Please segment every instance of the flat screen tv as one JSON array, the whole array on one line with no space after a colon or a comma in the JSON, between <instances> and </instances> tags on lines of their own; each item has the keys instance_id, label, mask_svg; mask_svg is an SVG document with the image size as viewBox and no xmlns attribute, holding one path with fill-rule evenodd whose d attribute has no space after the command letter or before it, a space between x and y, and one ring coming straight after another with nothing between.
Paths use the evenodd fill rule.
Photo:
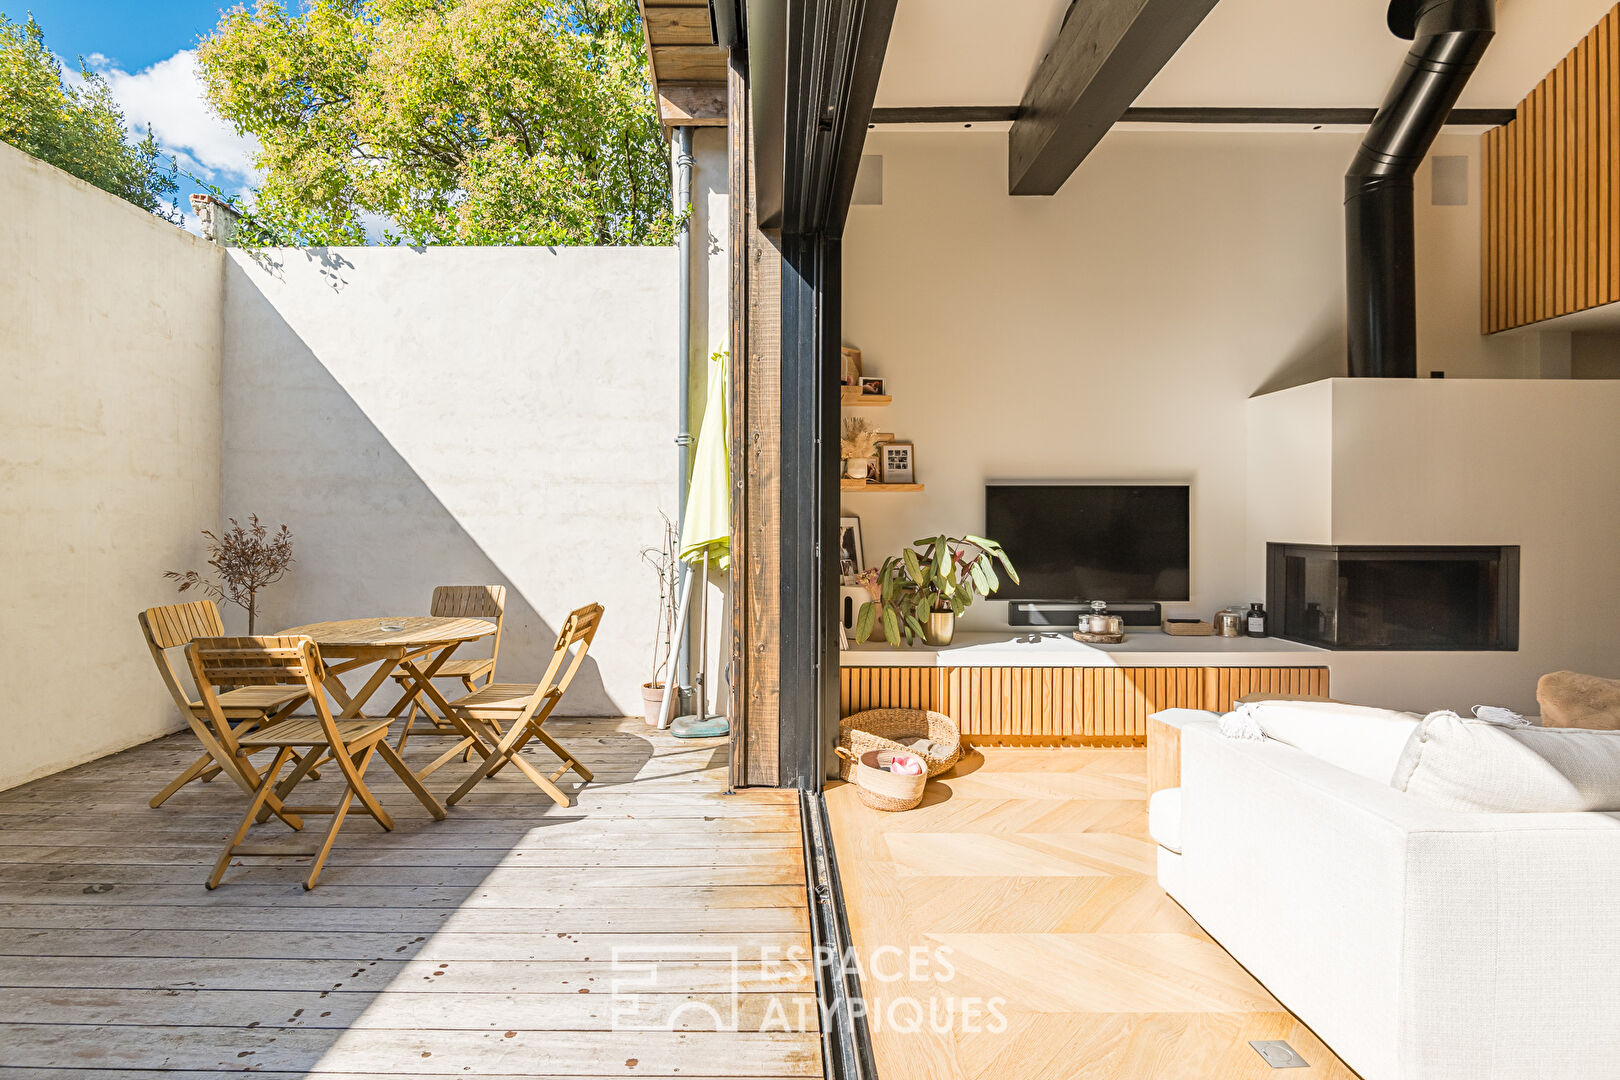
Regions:
<instances>
[{"instance_id":1,"label":"flat screen tv","mask_svg":"<svg viewBox=\"0 0 1620 1080\"><path fill-rule=\"evenodd\" d=\"M1184 602L1190 600L1190 487L1185 484L1003 484L986 486L986 535L1002 544L1022 579L1016 585L1004 577L994 599L1035 601Z\"/></svg>"}]
</instances>

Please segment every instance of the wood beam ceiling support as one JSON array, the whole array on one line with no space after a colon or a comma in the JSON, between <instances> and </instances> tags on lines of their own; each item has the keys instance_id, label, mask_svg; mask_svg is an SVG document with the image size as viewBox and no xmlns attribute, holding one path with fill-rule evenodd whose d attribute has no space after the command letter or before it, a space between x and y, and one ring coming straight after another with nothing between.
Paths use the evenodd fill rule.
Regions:
<instances>
[{"instance_id":1,"label":"wood beam ceiling support","mask_svg":"<svg viewBox=\"0 0 1620 1080\"><path fill-rule=\"evenodd\" d=\"M1079 0L1071 5L1057 39L1032 78L1009 136L1009 190L1012 195L1054 195L1100 140L1121 117L1212 8L1217 0Z\"/></svg>"},{"instance_id":2,"label":"wood beam ceiling support","mask_svg":"<svg viewBox=\"0 0 1620 1080\"><path fill-rule=\"evenodd\" d=\"M668 127L693 126L727 126L727 88L723 85L665 85L658 88L659 122Z\"/></svg>"}]
</instances>

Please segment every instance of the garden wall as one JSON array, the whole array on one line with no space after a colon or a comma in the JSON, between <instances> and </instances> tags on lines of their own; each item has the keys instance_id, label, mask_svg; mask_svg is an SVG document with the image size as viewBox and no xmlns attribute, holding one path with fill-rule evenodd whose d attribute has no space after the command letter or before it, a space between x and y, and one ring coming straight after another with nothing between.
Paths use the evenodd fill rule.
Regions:
<instances>
[{"instance_id":1,"label":"garden wall","mask_svg":"<svg viewBox=\"0 0 1620 1080\"><path fill-rule=\"evenodd\" d=\"M662 511L674 517L676 262L674 248L372 248L230 251L225 287L223 507L225 515L287 524L295 535L297 565L266 597L261 625L275 629L317 620L426 613L432 588L439 583L505 584L509 605L499 670L503 682L538 679L560 624L572 608L599 601L607 610L589 662L558 713L617 716L639 712L656 626L657 581L639 557L642 548L659 543Z\"/></svg>"},{"instance_id":2,"label":"garden wall","mask_svg":"<svg viewBox=\"0 0 1620 1080\"><path fill-rule=\"evenodd\" d=\"M558 627L570 608L599 601L607 610L589 662L559 712L604 715L637 714L655 638L657 586L639 551L660 541L660 511L674 516L676 262L674 249L394 248L228 252L0 143L0 381L0 620L8 655L0 681L0 790L180 729L183 722L158 678L135 621L141 608L182 600L162 571L204 566L201 531L253 513L294 532L296 566L264 596L260 633L317 620L424 613L439 583L503 583L510 591L502 680L538 679ZM246 631L243 612L226 609L227 630Z\"/></svg>"},{"instance_id":3,"label":"garden wall","mask_svg":"<svg viewBox=\"0 0 1620 1080\"><path fill-rule=\"evenodd\" d=\"M7 145L0 144L0 352L0 634L6 657L0 672L0 790L174 731L181 721L155 670L136 623L137 611L175 598L161 572L200 563L199 530L217 526L220 512L222 250Z\"/></svg>"}]
</instances>

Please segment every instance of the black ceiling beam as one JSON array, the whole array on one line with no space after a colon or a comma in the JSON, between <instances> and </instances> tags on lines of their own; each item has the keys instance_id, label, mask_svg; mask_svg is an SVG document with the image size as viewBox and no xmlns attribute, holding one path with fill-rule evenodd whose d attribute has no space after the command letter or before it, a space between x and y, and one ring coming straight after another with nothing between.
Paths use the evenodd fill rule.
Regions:
<instances>
[{"instance_id":1,"label":"black ceiling beam","mask_svg":"<svg viewBox=\"0 0 1620 1080\"><path fill-rule=\"evenodd\" d=\"M872 109L871 122L877 124L1013 122L1019 117L1019 107L1015 105L1003 106L937 106L915 107L880 107Z\"/></svg>"},{"instance_id":2,"label":"black ceiling beam","mask_svg":"<svg viewBox=\"0 0 1620 1080\"><path fill-rule=\"evenodd\" d=\"M781 229L786 235L842 235L895 11L897 0L788 0L785 42L786 89Z\"/></svg>"},{"instance_id":3,"label":"black ceiling beam","mask_svg":"<svg viewBox=\"0 0 1620 1080\"><path fill-rule=\"evenodd\" d=\"M1213 0L1078 0L1071 4L1054 45L1041 62L1026 91L1009 138L1009 190L1012 195L1054 195L1094 147L1122 116L1215 4Z\"/></svg>"},{"instance_id":4,"label":"black ceiling beam","mask_svg":"<svg viewBox=\"0 0 1620 1080\"><path fill-rule=\"evenodd\" d=\"M1364 127L1370 125L1376 113L1374 108L1187 107L1132 107L1119 118L1122 123L1224 124L1237 125L1331 125ZM938 124L1016 122L1021 116L1020 106L925 106L921 107L877 107L872 110L871 124ZM1453 109L1446 121L1447 125L1496 127L1512 121L1517 115L1514 109L1464 109Z\"/></svg>"},{"instance_id":5,"label":"black ceiling beam","mask_svg":"<svg viewBox=\"0 0 1620 1080\"><path fill-rule=\"evenodd\" d=\"M1371 124L1377 111L1373 108L1331 108L1201 107L1128 108L1120 122L1154 123L1338 125L1364 127ZM1455 109L1444 122L1450 125L1483 126L1499 126L1513 120L1517 114L1515 109Z\"/></svg>"}]
</instances>

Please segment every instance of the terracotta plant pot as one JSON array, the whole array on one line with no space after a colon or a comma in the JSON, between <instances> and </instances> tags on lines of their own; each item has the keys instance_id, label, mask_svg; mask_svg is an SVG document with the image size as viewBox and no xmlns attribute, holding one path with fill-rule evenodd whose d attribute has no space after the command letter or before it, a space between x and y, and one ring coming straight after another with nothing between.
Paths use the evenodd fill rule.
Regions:
<instances>
[{"instance_id":1,"label":"terracotta plant pot","mask_svg":"<svg viewBox=\"0 0 1620 1080\"><path fill-rule=\"evenodd\" d=\"M661 682L654 683L650 682L642 684L642 692L644 707L644 718L647 724L655 727L659 721L665 690L665 684Z\"/></svg>"}]
</instances>

